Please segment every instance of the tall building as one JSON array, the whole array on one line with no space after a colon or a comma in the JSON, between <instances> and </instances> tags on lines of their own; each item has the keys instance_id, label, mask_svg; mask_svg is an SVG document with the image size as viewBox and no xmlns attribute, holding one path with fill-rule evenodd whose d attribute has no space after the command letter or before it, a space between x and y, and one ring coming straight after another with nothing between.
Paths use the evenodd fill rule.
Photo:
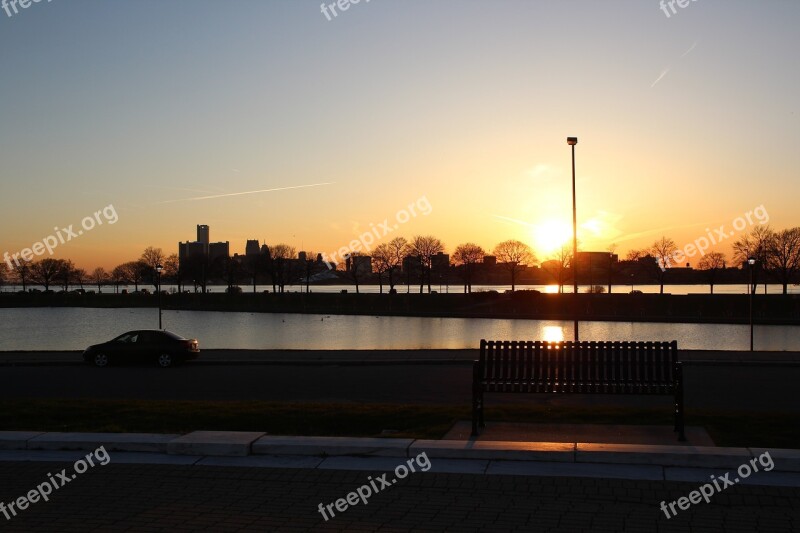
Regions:
<instances>
[{"instance_id":1,"label":"tall building","mask_svg":"<svg viewBox=\"0 0 800 533\"><path fill-rule=\"evenodd\" d=\"M245 255L249 257L259 255L261 249L258 240L247 240L245 251Z\"/></svg>"},{"instance_id":2,"label":"tall building","mask_svg":"<svg viewBox=\"0 0 800 533\"><path fill-rule=\"evenodd\" d=\"M197 242L201 242L207 245L210 243L210 230L208 225L197 225Z\"/></svg>"},{"instance_id":3,"label":"tall building","mask_svg":"<svg viewBox=\"0 0 800 533\"><path fill-rule=\"evenodd\" d=\"M440 252L435 255L431 257L431 266L433 270L440 272L445 272L449 268L450 262L450 255Z\"/></svg>"},{"instance_id":4,"label":"tall building","mask_svg":"<svg viewBox=\"0 0 800 533\"><path fill-rule=\"evenodd\" d=\"M208 260L210 264L213 264L216 260L221 259L226 259L230 257L229 246L229 242L220 242L216 243L209 243L209 249Z\"/></svg>"}]
</instances>

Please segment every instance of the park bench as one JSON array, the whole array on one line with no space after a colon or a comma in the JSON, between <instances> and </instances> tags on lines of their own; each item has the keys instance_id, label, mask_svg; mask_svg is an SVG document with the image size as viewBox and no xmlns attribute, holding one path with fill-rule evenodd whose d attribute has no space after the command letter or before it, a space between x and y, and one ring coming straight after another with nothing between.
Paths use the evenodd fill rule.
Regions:
<instances>
[{"instance_id":1,"label":"park bench","mask_svg":"<svg viewBox=\"0 0 800 533\"><path fill-rule=\"evenodd\" d=\"M679 435L679 441L685 441L682 363L677 360L677 342L601 342L589 341L571 342L515 341L492 341L482 340L480 346L480 358L473 363L472 435L476 437L484 426L484 393L614 394L637 395L674 395L675 430Z\"/></svg>"}]
</instances>

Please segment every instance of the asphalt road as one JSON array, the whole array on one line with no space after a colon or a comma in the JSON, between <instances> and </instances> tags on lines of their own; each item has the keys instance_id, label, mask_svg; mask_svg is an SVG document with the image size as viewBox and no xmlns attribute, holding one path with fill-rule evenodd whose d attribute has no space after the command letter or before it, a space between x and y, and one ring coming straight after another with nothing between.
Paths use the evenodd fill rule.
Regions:
<instances>
[{"instance_id":1,"label":"asphalt road","mask_svg":"<svg viewBox=\"0 0 800 533\"><path fill-rule=\"evenodd\" d=\"M292 364L203 364L192 362L176 368L164 369L153 366L124 366L99 368L83 365L0 366L0 398L81 398L179 400L267 400L272 401L449 404L470 405L472 365L468 362L452 361L438 363L380 362L369 364L316 363ZM693 364L685 370L687 408L722 408L769 412L784 411L800 412L800 396L796 394L796 385L800 380L800 366L794 363L750 364ZM549 403L567 405L587 402L611 405L670 406L670 397L611 396L493 395L487 397L490 403Z\"/></svg>"}]
</instances>

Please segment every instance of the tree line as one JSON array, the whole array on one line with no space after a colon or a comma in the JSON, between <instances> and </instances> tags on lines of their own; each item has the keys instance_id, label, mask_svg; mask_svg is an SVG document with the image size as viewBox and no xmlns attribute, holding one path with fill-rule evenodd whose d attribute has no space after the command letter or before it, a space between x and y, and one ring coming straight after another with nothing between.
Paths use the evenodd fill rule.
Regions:
<instances>
[{"instance_id":1,"label":"tree line","mask_svg":"<svg viewBox=\"0 0 800 533\"><path fill-rule=\"evenodd\" d=\"M47 258L8 266L0 262L0 283L17 283L26 291L29 285L42 285L47 292L52 288L95 287L101 292L103 286L134 286L138 292L140 285L176 284L180 292L188 285L205 292L209 281L223 281L231 291L244 282L251 282L254 292L259 280L268 281L276 292L284 292L286 285L301 282L308 292L314 277L330 269L319 254L307 252L305 261L301 261L295 248L286 243L266 247L266 253L232 257L220 257L211 262L201 257L187 259L181 264L177 254L166 255L161 248L147 247L137 260L125 262L108 271L100 267L88 272L66 259ZM496 258L497 268L505 270L513 292L521 272L538 261L531 247L519 240L505 240L489 251L471 241L457 245L445 266L436 261L447 251L443 241L431 235L418 235L409 240L401 236L377 245L369 254L356 250L336 265L340 274L355 284L357 293L361 283L371 276L377 279L382 293L385 282L392 292L404 274L406 286L418 283L420 292L431 292L435 273L444 274L454 265L466 292L472 292L473 279L485 257L491 255ZM800 227L776 231L767 226L757 226L733 243L733 268L750 268L748 260L753 259L753 288L760 283L776 282L782 285L784 294L788 294L788 285L796 280L800 270ZM663 293L678 247L673 239L663 236L647 248L629 250L625 259L652 272ZM545 269L562 288L568 271L574 272L571 246L563 246L548 257ZM731 267L724 253L712 251L701 255L695 268L706 272L712 295L718 274ZM611 260L617 245L608 247L609 263L607 267L609 291L615 267ZM369 256L371 265L369 269L361 258Z\"/></svg>"}]
</instances>

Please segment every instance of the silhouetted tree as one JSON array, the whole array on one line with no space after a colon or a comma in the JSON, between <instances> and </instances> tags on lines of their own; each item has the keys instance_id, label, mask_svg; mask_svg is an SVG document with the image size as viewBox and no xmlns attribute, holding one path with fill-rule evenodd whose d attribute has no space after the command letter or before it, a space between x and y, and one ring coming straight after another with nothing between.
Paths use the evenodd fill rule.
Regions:
<instances>
[{"instance_id":1,"label":"silhouetted tree","mask_svg":"<svg viewBox=\"0 0 800 533\"><path fill-rule=\"evenodd\" d=\"M304 274L306 293L310 293L310 281L313 276L327 268L323 262L321 254L310 251L306 253L306 258L305 265L301 265L304 269Z\"/></svg>"},{"instance_id":2,"label":"silhouetted tree","mask_svg":"<svg viewBox=\"0 0 800 533\"><path fill-rule=\"evenodd\" d=\"M158 283L157 266L159 265L164 266L165 256L161 248L156 248L151 246L146 248L142 254L139 261L146 267L143 273L151 282L156 290L158 288Z\"/></svg>"},{"instance_id":3,"label":"silhouetted tree","mask_svg":"<svg viewBox=\"0 0 800 533\"><path fill-rule=\"evenodd\" d=\"M65 263L61 260L53 258L44 258L39 261L31 263L31 269L32 279L37 283L44 286L45 291L49 291L51 286L59 277L62 273Z\"/></svg>"},{"instance_id":4,"label":"silhouetted tree","mask_svg":"<svg viewBox=\"0 0 800 533\"><path fill-rule=\"evenodd\" d=\"M271 262L273 274L275 280L281 293L285 292L285 287L288 282L291 272L292 262L296 256L296 249L286 244L278 244L270 249L271 257Z\"/></svg>"},{"instance_id":5,"label":"silhouetted tree","mask_svg":"<svg viewBox=\"0 0 800 533\"><path fill-rule=\"evenodd\" d=\"M32 262L30 261L21 260L13 263L12 273L15 279L22 287L23 292L27 290L27 284L32 276Z\"/></svg>"},{"instance_id":6,"label":"silhouetted tree","mask_svg":"<svg viewBox=\"0 0 800 533\"><path fill-rule=\"evenodd\" d=\"M493 253L502 267L509 271L511 278L512 292L515 292L515 286L517 273L522 271L526 265L530 264L536 261L535 256L529 246L517 240L509 240L500 243L495 247Z\"/></svg>"},{"instance_id":7,"label":"silhouetted tree","mask_svg":"<svg viewBox=\"0 0 800 533\"><path fill-rule=\"evenodd\" d=\"M382 243L373 250L372 257L372 262L373 270L377 275L379 283L379 292L383 294L383 277L392 271L392 261L393 255L392 250L388 243Z\"/></svg>"},{"instance_id":8,"label":"silhouetted tree","mask_svg":"<svg viewBox=\"0 0 800 533\"><path fill-rule=\"evenodd\" d=\"M367 262L358 260L361 257L367 257L362 252L352 252L344 258L344 259L340 264L345 272L346 278L354 282L356 289L356 294L360 293L360 282L371 273L367 267Z\"/></svg>"},{"instance_id":9,"label":"silhouetted tree","mask_svg":"<svg viewBox=\"0 0 800 533\"><path fill-rule=\"evenodd\" d=\"M98 293L102 293L102 286L109 282L109 275L104 268L98 267L93 270L91 276L92 283L97 286Z\"/></svg>"},{"instance_id":10,"label":"silhouetted tree","mask_svg":"<svg viewBox=\"0 0 800 533\"><path fill-rule=\"evenodd\" d=\"M431 286L431 275L434 256L445 251L444 244L438 238L431 236L415 236L412 240L410 245L414 254L419 258L423 274L420 280L420 293L422 293L426 278L429 293L432 291Z\"/></svg>"},{"instance_id":11,"label":"silhouetted tree","mask_svg":"<svg viewBox=\"0 0 800 533\"><path fill-rule=\"evenodd\" d=\"M551 275L557 283L559 288L559 294L563 293L565 273L572 263L572 247L569 245L563 245L550 256L548 261L543 264L543 269Z\"/></svg>"},{"instance_id":12,"label":"silhouetted tree","mask_svg":"<svg viewBox=\"0 0 800 533\"><path fill-rule=\"evenodd\" d=\"M714 287L716 276L719 270L724 270L726 267L726 263L725 254L718 252L710 252L702 257L698 264L698 269L707 272L708 279L710 287L710 294L714 294Z\"/></svg>"},{"instance_id":13,"label":"silhouetted tree","mask_svg":"<svg viewBox=\"0 0 800 533\"><path fill-rule=\"evenodd\" d=\"M614 274L614 268L615 264L614 259L618 245L614 243L614 244L609 245L607 249L608 253L607 281L608 288L607 289L608 294L611 294L612 290L612 285Z\"/></svg>"},{"instance_id":14,"label":"silhouetted tree","mask_svg":"<svg viewBox=\"0 0 800 533\"><path fill-rule=\"evenodd\" d=\"M768 269L782 286L782 292L784 295L788 294L788 284L793 281L797 272L800 267L800 228L794 228L786 229L772 234L769 246L769 252L766 258Z\"/></svg>"},{"instance_id":15,"label":"silhouetted tree","mask_svg":"<svg viewBox=\"0 0 800 533\"><path fill-rule=\"evenodd\" d=\"M180 268L180 261L177 254L172 254L164 259L163 266L164 268L161 276L162 284L165 280L170 281L174 281L177 285L177 289L178 293L182 292L182 282Z\"/></svg>"},{"instance_id":16,"label":"silhouetted tree","mask_svg":"<svg viewBox=\"0 0 800 533\"><path fill-rule=\"evenodd\" d=\"M114 271L119 279L124 281L125 284L134 284L135 292L139 291L139 285L143 283L146 275L149 269L147 265L140 261L131 261L116 267Z\"/></svg>"},{"instance_id":17,"label":"silhouetted tree","mask_svg":"<svg viewBox=\"0 0 800 533\"><path fill-rule=\"evenodd\" d=\"M394 278L394 273L402 268L404 260L411 252L411 247L406 239L402 237L396 237L389 242L388 245L391 251L390 258L390 262L392 266L389 271L389 276L390 292L395 287Z\"/></svg>"},{"instance_id":18,"label":"silhouetted tree","mask_svg":"<svg viewBox=\"0 0 800 533\"><path fill-rule=\"evenodd\" d=\"M5 285L8 281L10 277L10 272L6 263L0 263L0 286Z\"/></svg>"},{"instance_id":19,"label":"silhouetted tree","mask_svg":"<svg viewBox=\"0 0 800 533\"><path fill-rule=\"evenodd\" d=\"M663 236L653 244L648 251L655 260L659 267L656 272L660 288L660 294L664 293L664 282L667 270L671 267L671 262L673 257L678 249L676 243L671 239Z\"/></svg>"},{"instance_id":20,"label":"silhouetted tree","mask_svg":"<svg viewBox=\"0 0 800 533\"><path fill-rule=\"evenodd\" d=\"M754 227L750 233L743 236L733 243L734 255L734 260L741 265L747 264L748 259L752 258L756 260L753 273L753 285L750 291L754 292L758 284L760 271L766 271L771 261L770 256L773 248L774 236L774 231L767 225ZM767 293L767 279L764 277L764 292Z\"/></svg>"},{"instance_id":21,"label":"silhouetted tree","mask_svg":"<svg viewBox=\"0 0 800 533\"><path fill-rule=\"evenodd\" d=\"M460 266L464 284L464 293L472 293L472 283L475 267L482 262L486 254L483 248L476 244L472 243L466 243L457 246L453 254L453 259L456 265Z\"/></svg>"}]
</instances>

